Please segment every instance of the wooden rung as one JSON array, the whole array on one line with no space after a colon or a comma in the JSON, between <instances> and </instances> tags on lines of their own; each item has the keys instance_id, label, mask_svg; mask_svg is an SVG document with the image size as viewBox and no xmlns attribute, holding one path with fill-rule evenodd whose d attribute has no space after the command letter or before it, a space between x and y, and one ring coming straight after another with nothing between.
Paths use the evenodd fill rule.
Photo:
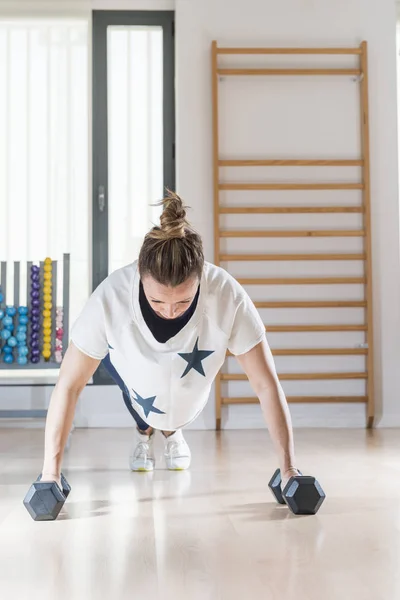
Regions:
<instances>
[{"instance_id":1,"label":"wooden rung","mask_svg":"<svg viewBox=\"0 0 400 600\"><path fill-rule=\"evenodd\" d=\"M228 262L243 261L249 262L258 261L336 261L364 261L367 255L363 254L231 254L220 254L220 261Z\"/></svg>"},{"instance_id":2,"label":"wooden rung","mask_svg":"<svg viewBox=\"0 0 400 600\"><path fill-rule=\"evenodd\" d=\"M245 230L220 230L220 238L279 238L328 237L364 237L365 233L364 230L289 230L285 231L273 230L253 230L249 231Z\"/></svg>"},{"instance_id":3,"label":"wooden rung","mask_svg":"<svg viewBox=\"0 0 400 600\"><path fill-rule=\"evenodd\" d=\"M256 308L260 309L283 308L365 308L367 305L366 301L344 301L335 300L331 301L264 301L254 302Z\"/></svg>"},{"instance_id":4,"label":"wooden rung","mask_svg":"<svg viewBox=\"0 0 400 600\"><path fill-rule=\"evenodd\" d=\"M274 333L278 332L280 333L295 332L356 332L367 331L367 325L349 325L344 325L274 325L266 326L266 331L269 333Z\"/></svg>"},{"instance_id":5,"label":"wooden rung","mask_svg":"<svg viewBox=\"0 0 400 600\"><path fill-rule=\"evenodd\" d=\"M360 69L319 69L315 68L311 69L280 69L258 68L219 68L217 72L219 76L346 76L359 77L362 73Z\"/></svg>"},{"instance_id":6,"label":"wooden rung","mask_svg":"<svg viewBox=\"0 0 400 600\"><path fill-rule=\"evenodd\" d=\"M368 403L368 396L287 396L286 399L289 403L358 403ZM221 403L225 405L250 404L259 404L259 399L255 397L221 397Z\"/></svg>"},{"instance_id":7,"label":"wooden rung","mask_svg":"<svg viewBox=\"0 0 400 600\"><path fill-rule=\"evenodd\" d=\"M264 206L260 207L235 207L220 207L219 210L220 214L309 214L352 213L363 213L364 211L363 206L328 206L324 207L320 206L294 207L296 206L286 207L279 207L275 206L267 207Z\"/></svg>"},{"instance_id":8,"label":"wooden rung","mask_svg":"<svg viewBox=\"0 0 400 600\"><path fill-rule=\"evenodd\" d=\"M368 348L314 348L306 349L300 348L302 349L275 349L271 351L274 356L337 356L364 355L364 356L368 354Z\"/></svg>"},{"instance_id":9,"label":"wooden rung","mask_svg":"<svg viewBox=\"0 0 400 600\"><path fill-rule=\"evenodd\" d=\"M361 55L361 48L238 48L234 47L218 48L217 46L217 54L242 55Z\"/></svg>"},{"instance_id":10,"label":"wooden rung","mask_svg":"<svg viewBox=\"0 0 400 600\"><path fill-rule=\"evenodd\" d=\"M315 277L313 278L237 278L238 283L242 285L322 285L343 284L347 285L352 284L366 284L366 277L337 277L323 278Z\"/></svg>"},{"instance_id":11,"label":"wooden rung","mask_svg":"<svg viewBox=\"0 0 400 600\"><path fill-rule=\"evenodd\" d=\"M283 166L287 167L302 166L319 166L324 167L328 166L343 167L361 167L365 164L363 160L286 160L282 159L268 160L246 160L224 159L220 159L217 164L221 167L247 167L270 166Z\"/></svg>"},{"instance_id":12,"label":"wooden rung","mask_svg":"<svg viewBox=\"0 0 400 600\"><path fill-rule=\"evenodd\" d=\"M345 356L356 355L362 355L366 356L368 353L368 348L298 348L286 348L282 349L271 349L273 356L337 356L341 355ZM226 357L234 357L233 353L227 352Z\"/></svg>"},{"instance_id":13,"label":"wooden rung","mask_svg":"<svg viewBox=\"0 0 400 600\"><path fill-rule=\"evenodd\" d=\"M360 183L282 183L219 183L219 190L241 191L274 190L276 191L281 190L364 190L364 185Z\"/></svg>"},{"instance_id":14,"label":"wooden rung","mask_svg":"<svg viewBox=\"0 0 400 600\"><path fill-rule=\"evenodd\" d=\"M281 381L290 381L313 380L354 380L367 379L368 377L367 373L363 372L342 372L324 373L287 373L279 374L278 376ZM243 374L227 374L225 373L220 376L222 381L248 381L247 375Z\"/></svg>"}]
</instances>

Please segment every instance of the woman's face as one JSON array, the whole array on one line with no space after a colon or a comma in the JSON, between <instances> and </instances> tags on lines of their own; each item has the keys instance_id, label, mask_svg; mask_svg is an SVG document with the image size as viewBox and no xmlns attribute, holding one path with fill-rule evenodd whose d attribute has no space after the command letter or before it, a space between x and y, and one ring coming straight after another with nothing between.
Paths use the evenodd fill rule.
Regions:
<instances>
[{"instance_id":1,"label":"woman's face","mask_svg":"<svg viewBox=\"0 0 400 600\"><path fill-rule=\"evenodd\" d=\"M154 311L161 317L165 319L173 319L179 317L189 308L195 297L199 286L199 279L195 276L174 288L160 284L150 276L146 275L142 280L143 288L147 299Z\"/></svg>"}]
</instances>

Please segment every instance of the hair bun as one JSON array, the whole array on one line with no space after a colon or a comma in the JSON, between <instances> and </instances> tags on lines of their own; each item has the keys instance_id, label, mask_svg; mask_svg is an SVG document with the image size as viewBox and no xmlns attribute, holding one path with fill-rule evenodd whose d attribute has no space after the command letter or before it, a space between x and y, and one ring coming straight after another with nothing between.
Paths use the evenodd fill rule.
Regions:
<instances>
[{"instance_id":1,"label":"hair bun","mask_svg":"<svg viewBox=\"0 0 400 600\"><path fill-rule=\"evenodd\" d=\"M158 204L163 206L163 211L160 218L160 227L154 227L153 229L148 235L154 238L165 240L177 238L185 238L186 234L186 228L191 228L186 218L186 207L183 203L182 199L176 194L168 190L167 196Z\"/></svg>"}]
</instances>

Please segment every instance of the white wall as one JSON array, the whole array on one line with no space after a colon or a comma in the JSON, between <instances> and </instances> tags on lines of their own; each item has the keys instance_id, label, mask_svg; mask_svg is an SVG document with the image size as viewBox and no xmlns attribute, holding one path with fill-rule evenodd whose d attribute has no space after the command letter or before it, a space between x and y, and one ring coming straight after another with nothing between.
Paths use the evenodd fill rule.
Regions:
<instances>
[{"instance_id":1,"label":"white wall","mask_svg":"<svg viewBox=\"0 0 400 600\"><path fill-rule=\"evenodd\" d=\"M394 0L279 0L176 0L177 140L178 190L193 208L192 220L204 237L207 259L213 260L212 169L210 49L212 39L216 39L220 45L305 46L356 46L364 39L369 42L371 162L375 330L376 392L378 411L383 413L382 426L400 426L400 404L398 400L400 344L399 328L400 320L399 236L397 143L396 64L396 14ZM84 390L77 414L77 425L129 425L131 421L116 388L91 387ZM364 426L364 406L291 406L294 425ZM259 406L224 408L225 427L263 427ZM46 405L49 388L3 388L0 392L8 407L20 397L24 407ZM212 398L194 427L214 427L214 404ZM226 98L230 83L221 91L221 102L228 102L232 116L243 96L239 86L236 97ZM356 153L357 148L351 138L334 137L335 151L348 147ZM132 9L153 8L167 8L165 2L131 2ZM227 128L224 142L239 151L242 134L229 138ZM336 115L331 125L339 131L350 114ZM254 148L262 150L262 138L251 138L251 146L243 147L243 154ZM313 131L312 141L318 141L318 132ZM280 138L275 134L274 144L280 143ZM127 8L128 2L122 2L120 8Z\"/></svg>"},{"instance_id":2,"label":"white wall","mask_svg":"<svg viewBox=\"0 0 400 600\"><path fill-rule=\"evenodd\" d=\"M394 0L339 0L334 2L305 0L257 0L241 1L205 0L199 2L177 1L177 102L178 189L194 208L194 220L204 237L208 257L212 259L213 242L210 71L210 42L215 38L220 45L341 46L355 46L365 39L369 44L371 159L375 330L376 390L378 409L383 410L382 426L400 425L399 378L400 339L399 334L400 312L398 181L397 176L396 42L395 37L396 12ZM291 406L295 424L338 424L355 425L364 423L364 408L355 406ZM245 424L260 423L258 407L229 407L230 421L234 426L243 418ZM211 402L203 419L207 424L212 422L213 406Z\"/></svg>"}]
</instances>

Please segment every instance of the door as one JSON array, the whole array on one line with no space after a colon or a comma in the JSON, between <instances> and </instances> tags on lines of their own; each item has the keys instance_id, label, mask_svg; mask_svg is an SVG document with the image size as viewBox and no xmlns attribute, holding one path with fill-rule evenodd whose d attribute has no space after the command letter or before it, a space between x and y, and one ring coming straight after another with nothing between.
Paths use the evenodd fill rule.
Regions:
<instances>
[{"instance_id":1,"label":"door","mask_svg":"<svg viewBox=\"0 0 400 600\"><path fill-rule=\"evenodd\" d=\"M144 235L158 219L160 208L151 206L163 197L165 188L175 190L175 110L174 87L174 12L93 11L93 282L93 290L113 271L137 259ZM94 377L94 384L113 383L101 367Z\"/></svg>"}]
</instances>

